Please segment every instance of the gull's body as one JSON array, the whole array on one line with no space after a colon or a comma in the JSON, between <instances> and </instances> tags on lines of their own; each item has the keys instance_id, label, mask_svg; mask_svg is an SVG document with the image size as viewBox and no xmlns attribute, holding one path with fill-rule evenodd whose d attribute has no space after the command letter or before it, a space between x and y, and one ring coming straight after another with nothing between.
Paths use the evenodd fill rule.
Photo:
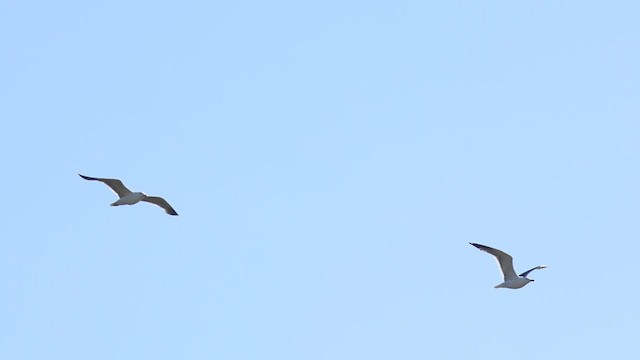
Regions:
<instances>
[{"instance_id":1,"label":"gull's body","mask_svg":"<svg viewBox=\"0 0 640 360\"><path fill-rule=\"evenodd\" d=\"M104 183L108 186L119 196L118 200L111 204L111 206L132 205L142 201L151 203L159 206L163 208L168 215L178 215L168 202L161 197L149 196L141 192L131 192L119 179L97 178L90 177L79 174L78 175L86 180L99 181Z\"/></svg>"},{"instance_id":2,"label":"gull's body","mask_svg":"<svg viewBox=\"0 0 640 360\"><path fill-rule=\"evenodd\" d=\"M517 275L513 267L513 258L508 254L499 250L483 245L475 243L469 243L473 246L494 256L499 264L501 272L503 276L503 282L495 286L495 288L503 288L518 289L523 287L534 280L526 277L530 272L534 270L546 268L546 265L540 265L526 271L519 275Z\"/></svg>"}]
</instances>

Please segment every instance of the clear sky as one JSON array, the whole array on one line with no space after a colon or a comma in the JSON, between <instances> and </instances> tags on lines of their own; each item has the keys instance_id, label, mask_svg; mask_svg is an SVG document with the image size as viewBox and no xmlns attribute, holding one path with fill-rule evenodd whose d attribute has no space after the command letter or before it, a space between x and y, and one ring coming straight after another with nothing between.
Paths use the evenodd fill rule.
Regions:
<instances>
[{"instance_id":1,"label":"clear sky","mask_svg":"<svg viewBox=\"0 0 640 360\"><path fill-rule=\"evenodd\" d=\"M638 1L174 1L4 1L0 5L0 158L2 166L2 250L0 256L0 359L194 359L326 360L381 359L637 359L639 355L640 151L640 30ZM173 218L150 204L110 208L116 197L105 185L80 179L77 174L120 178L133 190L165 197L181 215ZM469 245L470 240L512 253L518 272L543 263L550 267L530 274L536 281L519 290L493 289L502 280L493 258Z\"/></svg>"}]
</instances>

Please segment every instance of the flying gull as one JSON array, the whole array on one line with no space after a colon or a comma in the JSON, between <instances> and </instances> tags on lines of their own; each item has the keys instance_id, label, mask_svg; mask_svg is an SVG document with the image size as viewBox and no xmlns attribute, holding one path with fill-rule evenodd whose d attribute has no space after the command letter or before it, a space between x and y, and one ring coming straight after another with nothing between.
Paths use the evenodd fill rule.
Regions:
<instances>
[{"instance_id":1,"label":"flying gull","mask_svg":"<svg viewBox=\"0 0 640 360\"><path fill-rule=\"evenodd\" d=\"M540 265L526 271L517 276L513 266L513 258L508 254L502 251L490 247L475 243L469 243L473 246L494 256L498 262L501 272L503 276L504 282L495 286L494 288L504 288L517 289L522 287L535 280L525 277L534 270L546 268L546 265Z\"/></svg>"},{"instance_id":2,"label":"flying gull","mask_svg":"<svg viewBox=\"0 0 640 360\"><path fill-rule=\"evenodd\" d=\"M131 192L119 179L99 178L90 177L79 174L77 174L85 180L98 181L103 182L113 190L119 197L117 201L111 204L111 206L128 205L132 205L142 201L148 202L160 206L170 215L178 215L168 202L161 197L149 196L141 192Z\"/></svg>"}]
</instances>

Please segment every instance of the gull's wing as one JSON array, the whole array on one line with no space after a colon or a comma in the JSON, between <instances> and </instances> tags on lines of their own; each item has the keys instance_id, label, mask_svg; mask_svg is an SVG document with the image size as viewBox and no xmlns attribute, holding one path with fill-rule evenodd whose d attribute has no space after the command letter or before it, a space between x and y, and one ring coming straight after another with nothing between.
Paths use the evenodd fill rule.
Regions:
<instances>
[{"instance_id":1,"label":"gull's wing","mask_svg":"<svg viewBox=\"0 0 640 360\"><path fill-rule=\"evenodd\" d=\"M538 269L543 269L547 267L546 265L540 265L526 271L519 275L521 277L525 277L531 272Z\"/></svg>"},{"instance_id":2,"label":"gull's wing","mask_svg":"<svg viewBox=\"0 0 640 360\"><path fill-rule=\"evenodd\" d=\"M172 215L178 215L178 214L171 206L167 201L160 197L148 196L147 196L140 201L143 201L148 202L157 205L161 207L165 210L167 214Z\"/></svg>"},{"instance_id":3,"label":"gull's wing","mask_svg":"<svg viewBox=\"0 0 640 360\"><path fill-rule=\"evenodd\" d=\"M513 267L513 258L508 254L499 250L490 247L475 243L469 243L473 246L494 256L497 260L501 270L503 277L504 281L518 278Z\"/></svg>"},{"instance_id":4,"label":"gull's wing","mask_svg":"<svg viewBox=\"0 0 640 360\"><path fill-rule=\"evenodd\" d=\"M79 174L77 174L81 177L86 180L97 181L103 182L108 186L121 198L131 193L131 191L127 188L124 185L119 179L99 178L90 177Z\"/></svg>"}]
</instances>

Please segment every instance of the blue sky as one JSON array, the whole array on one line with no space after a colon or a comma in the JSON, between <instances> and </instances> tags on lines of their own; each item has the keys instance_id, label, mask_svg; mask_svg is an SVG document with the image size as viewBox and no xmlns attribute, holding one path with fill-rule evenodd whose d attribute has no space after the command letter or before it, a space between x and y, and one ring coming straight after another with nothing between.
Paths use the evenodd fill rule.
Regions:
<instances>
[{"instance_id":1,"label":"blue sky","mask_svg":"<svg viewBox=\"0 0 640 360\"><path fill-rule=\"evenodd\" d=\"M636 358L640 294L638 290L640 167L638 4L633 1L398 1L303 2L9 1L0 4L1 130L3 248L0 252L0 357L10 359L443 359ZM537 281L517 291L492 288L501 281L494 259L467 244L472 240L512 253L517 271L546 263L550 268L530 274ZM167 198L181 216L171 217L149 204L112 208L116 196L101 184L82 180L77 174L122 178L131 189Z\"/></svg>"}]
</instances>

